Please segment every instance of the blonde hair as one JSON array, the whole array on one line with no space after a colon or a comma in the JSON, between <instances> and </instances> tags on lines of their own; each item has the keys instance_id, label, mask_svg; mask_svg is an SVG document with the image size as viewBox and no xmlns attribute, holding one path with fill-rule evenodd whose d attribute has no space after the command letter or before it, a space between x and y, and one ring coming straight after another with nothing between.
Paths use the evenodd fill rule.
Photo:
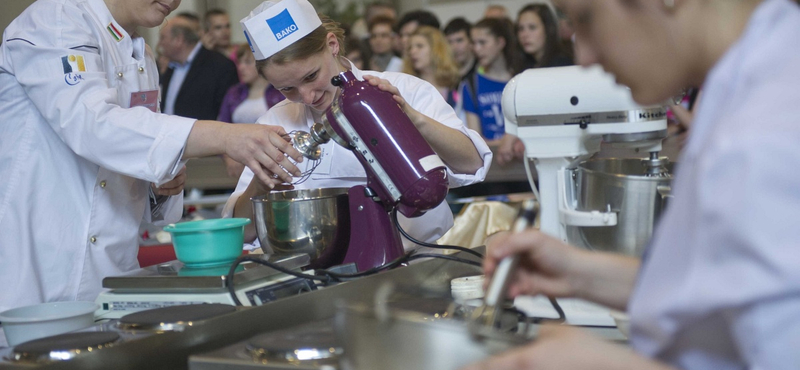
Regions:
<instances>
[{"instance_id":1,"label":"blonde hair","mask_svg":"<svg viewBox=\"0 0 800 370\"><path fill-rule=\"evenodd\" d=\"M276 64L283 65L294 61L306 59L315 55L323 51L327 45L327 35L332 32L336 37L339 43L339 51L340 55L346 54L344 42L344 30L340 27L339 23L332 20L326 16L319 14L322 25L297 41L264 60L260 60L256 62L256 66L260 74L264 75L261 70L271 64Z\"/></svg>"},{"instance_id":2,"label":"blonde hair","mask_svg":"<svg viewBox=\"0 0 800 370\"><path fill-rule=\"evenodd\" d=\"M434 81L436 85L451 88L455 88L458 84L460 80L460 74L457 65L453 59L449 45L442 32L436 28L429 26L420 26L413 32L411 36L421 36L425 38L430 45L431 53L431 61L434 72ZM403 72L409 74L420 77L420 73L414 69L413 64L407 52L403 61Z\"/></svg>"}]
</instances>

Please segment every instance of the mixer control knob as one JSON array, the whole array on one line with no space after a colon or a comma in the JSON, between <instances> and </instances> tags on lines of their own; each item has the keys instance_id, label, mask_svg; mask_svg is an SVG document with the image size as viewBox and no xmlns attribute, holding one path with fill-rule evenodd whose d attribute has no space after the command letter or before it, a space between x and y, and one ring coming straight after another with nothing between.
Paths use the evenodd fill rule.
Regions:
<instances>
[{"instance_id":1,"label":"mixer control knob","mask_svg":"<svg viewBox=\"0 0 800 370\"><path fill-rule=\"evenodd\" d=\"M342 81L341 77L337 75L331 78L331 84L338 87L342 85Z\"/></svg>"}]
</instances>

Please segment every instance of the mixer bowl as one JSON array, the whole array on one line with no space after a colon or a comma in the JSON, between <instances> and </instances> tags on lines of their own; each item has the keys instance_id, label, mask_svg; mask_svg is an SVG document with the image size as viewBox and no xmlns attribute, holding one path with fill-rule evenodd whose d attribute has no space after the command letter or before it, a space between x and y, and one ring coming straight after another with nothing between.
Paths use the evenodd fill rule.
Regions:
<instances>
[{"instance_id":1,"label":"mixer bowl","mask_svg":"<svg viewBox=\"0 0 800 370\"><path fill-rule=\"evenodd\" d=\"M617 225L608 227L580 227L570 226L568 230L570 242L590 249L615 252L633 256L641 256L651 237L658 219L663 210L665 200L658 188L671 186L672 177L648 177L641 159L606 158L588 160L580 163L574 171L574 189L576 196L577 210L582 211L617 212ZM674 173L674 163L669 163L666 168L670 174Z\"/></svg>"},{"instance_id":2,"label":"mixer bowl","mask_svg":"<svg viewBox=\"0 0 800 370\"><path fill-rule=\"evenodd\" d=\"M253 205L256 230L263 253L270 255L286 255L305 253L311 257L310 268L324 268L341 264L345 256L350 238L350 217L348 188L322 188L281 191L275 191L266 195L251 198Z\"/></svg>"}]
</instances>

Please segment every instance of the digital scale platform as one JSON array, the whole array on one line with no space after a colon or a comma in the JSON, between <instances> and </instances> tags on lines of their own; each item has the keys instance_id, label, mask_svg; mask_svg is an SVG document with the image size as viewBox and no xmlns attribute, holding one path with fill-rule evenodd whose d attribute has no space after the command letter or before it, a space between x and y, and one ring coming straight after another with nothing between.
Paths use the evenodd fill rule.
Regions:
<instances>
[{"instance_id":1,"label":"digital scale platform","mask_svg":"<svg viewBox=\"0 0 800 370\"><path fill-rule=\"evenodd\" d=\"M177 260L142 268L122 276L108 277L103 280L103 287L107 289L98 296L96 302L100 307L95 314L95 320L117 319L130 313L145 310L171 306L208 303L219 303L235 305L226 284L229 265L205 268L189 268ZM244 262L238 267L233 279L235 293L240 302L246 306L257 306L281 298L317 289L316 285L310 280L293 276L253 262ZM309 265L310 258L306 253L280 257L273 257L267 260L287 269L300 272L302 268ZM314 271L305 271L310 275Z\"/></svg>"}]
</instances>

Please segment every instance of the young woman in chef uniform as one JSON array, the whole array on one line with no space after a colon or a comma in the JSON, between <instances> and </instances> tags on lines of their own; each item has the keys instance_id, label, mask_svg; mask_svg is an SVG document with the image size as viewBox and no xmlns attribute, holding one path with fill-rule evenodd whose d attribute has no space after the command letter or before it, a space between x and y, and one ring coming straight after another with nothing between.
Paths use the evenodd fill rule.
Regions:
<instances>
[{"instance_id":1,"label":"young woman in chef uniform","mask_svg":"<svg viewBox=\"0 0 800 370\"><path fill-rule=\"evenodd\" d=\"M256 56L260 73L285 95L287 100L275 106L259 119L259 123L283 126L287 132L295 130L309 131L314 122L321 122L321 116L332 103L338 88L330 83L332 77L350 69L358 79L364 79L384 90L391 92L417 128L446 165L451 188L483 181L491 161L491 152L479 134L466 128L435 87L421 79L408 75L392 72L361 71L343 57L343 32L336 23L326 19L322 21L307 0L284 0L279 2L265 2L241 22ZM366 173L352 152L331 141L323 147L323 157L308 181L295 185L297 189L312 188L349 187L366 184ZM434 242L452 226L453 218L449 207L444 202L421 217L409 219L399 216L400 225L419 241ZM258 181L253 181L252 172L245 170L234 193L222 213L239 217L252 217L251 197L265 193L271 190ZM255 240L255 228L250 224L246 229L246 240ZM277 24L286 27L274 31L269 27Z\"/></svg>"},{"instance_id":2,"label":"young woman in chef uniform","mask_svg":"<svg viewBox=\"0 0 800 370\"><path fill-rule=\"evenodd\" d=\"M800 207L800 149L800 40L800 8L791 0L562 0L557 3L568 13L576 29L577 55L580 64L599 63L619 81L630 87L635 100L645 105L664 101L685 86L704 86L704 97L697 107L691 134L680 158L673 184L673 201L666 210L641 261L603 253L578 250L534 230L493 240L485 262L485 272L490 276L501 258L520 252L524 262L511 287L511 294L543 294L556 297L576 296L628 311L631 321L630 348L609 343L578 329L545 328L532 344L498 356L469 369L800 369L800 229L796 223Z\"/></svg>"},{"instance_id":3,"label":"young woman in chef uniform","mask_svg":"<svg viewBox=\"0 0 800 370\"><path fill-rule=\"evenodd\" d=\"M178 222L182 212L183 167L188 158L226 154L251 167L266 184L279 183L270 176L277 172L286 182L299 171L283 153L299 159L300 155L282 136L282 128L260 125L231 125L220 122L195 120L157 113L159 94L157 69L150 50L136 31L137 27L158 27L181 0L38 0L5 29L0 50L0 226L0 310L43 302L96 299L105 276L119 275L137 268L138 228L142 221Z\"/></svg>"}]
</instances>

